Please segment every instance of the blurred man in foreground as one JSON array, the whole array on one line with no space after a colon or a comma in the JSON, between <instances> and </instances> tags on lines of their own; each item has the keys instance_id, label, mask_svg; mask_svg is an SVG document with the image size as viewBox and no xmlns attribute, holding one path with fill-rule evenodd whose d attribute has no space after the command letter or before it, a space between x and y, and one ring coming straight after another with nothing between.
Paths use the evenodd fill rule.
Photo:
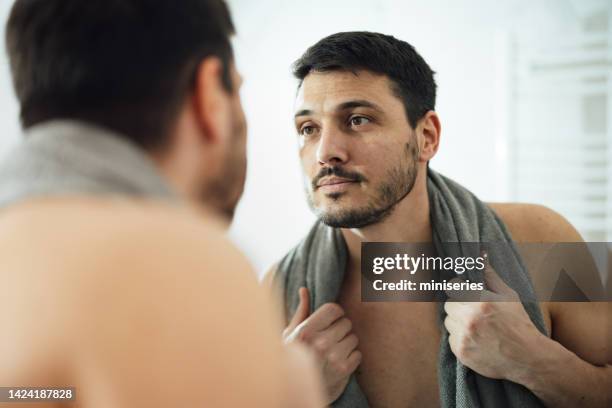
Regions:
<instances>
[{"instance_id":1,"label":"blurred man in foreground","mask_svg":"<svg viewBox=\"0 0 612 408\"><path fill-rule=\"evenodd\" d=\"M86 1L78 0L17 0L7 24L7 47L26 138L0 163L0 272L3 284L0 288L2 340L0 344L0 386L39 387L76 387L76 406L90 407L133 406L319 407L319 390L306 354L295 348L285 349L276 335L281 325L268 299L263 296L245 258L225 239L224 230L242 193L246 167L245 150L246 126L238 91L241 80L234 66L230 41L234 29L227 8L221 0L185 0L178 2L135 0Z\"/></svg>"}]
</instances>

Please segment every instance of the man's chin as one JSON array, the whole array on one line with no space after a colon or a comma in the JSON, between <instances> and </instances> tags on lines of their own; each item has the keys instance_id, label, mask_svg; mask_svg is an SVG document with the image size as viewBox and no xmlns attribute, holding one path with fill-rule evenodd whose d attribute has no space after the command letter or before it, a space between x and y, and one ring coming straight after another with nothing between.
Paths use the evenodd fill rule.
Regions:
<instances>
[{"instance_id":1,"label":"man's chin","mask_svg":"<svg viewBox=\"0 0 612 408\"><path fill-rule=\"evenodd\" d=\"M360 222L361 214L353 209L348 208L335 208L332 210L328 209L322 210L316 210L317 218L326 225L335 228L353 228L360 227L362 223Z\"/></svg>"},{"instance_id":2,"label":"man's chin","mask_svg":"<svg viewBox=\"0 0 612 408\"><path fill-rule=\"evenodd\" d=\"M315 213L318 219L325 224L331 227L338 228L363 228L381 222L391 214L395 206L395 204L386 208L375 208L368 206L360 206L353 203L344 202L340 205L335 205L315 208Z\"/></svg>"},{"instance_id":3,"label":"man's chin","mask_svg":"<svg viewBox=\"0 0 612 408\"><path fill-rule=\"evenodd\" d=\"M333 201L337 201L341 198L346 195L346 192L334 192L332 193L328 193L324 195L325 198Z\"/></svg>"},{"instance_id":4,"label":"man's chin","mask_svg":"<svg viewBox=\"0 0 612 408\"><path fill-rule=\"evenodd\" d=\"M341 203L343 207L346 207L345 210L349 210L363 204L356 201L362 201L364 197L361 192L357 191L352 191L348 189L342 189L344 190L324 192L322 191L317 191L316 196L318 204L326 205L335 206Z\"/></svg>"},{"instance_id":5,"label":"man's chin","mask_svg":"<svg viewBox=\"0 0 612 408\"><path fill-rule=\"evenodd\" d=\"M359 218L352 216L336 216L327 214L323 214L318 217L321 222L330 227L335 228L363 228L373 223L369 221L365 222Z\"/></svg>"}]
</instances>

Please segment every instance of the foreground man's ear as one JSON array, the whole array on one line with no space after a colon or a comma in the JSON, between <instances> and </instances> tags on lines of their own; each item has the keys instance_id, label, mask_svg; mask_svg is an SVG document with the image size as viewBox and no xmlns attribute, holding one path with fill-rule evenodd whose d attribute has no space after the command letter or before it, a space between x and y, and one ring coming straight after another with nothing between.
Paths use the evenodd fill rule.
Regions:
<instances>
[{"instance_id":1,"label":"foreground man's ear","mask_svg":"<svg viewBox=\"0 0 612 408\"><path fill-rule=\"evenodd\" d=\"M204 139L203 141L207 143L216 143L221 139L226 129L229 112L228 105L229 92L224 86L222 81L223 71L223 63L218 57L210 56L201 61L197 70L192 99L196 120L201 128Z\"/></svg>"},{"instance_id":2,"label":"foreground man's ear","mask_svg":"<svg viewBox=\"0 0 612 408\"><path fill-rule=\"evenodd\" d=\"M441 131L441 126L439 118L435 111L429 110L418 123L416 129L417 139L420 147L419 156L420 161L426 162L432 159L438 151Z\"/></svg>"}]
</instances>

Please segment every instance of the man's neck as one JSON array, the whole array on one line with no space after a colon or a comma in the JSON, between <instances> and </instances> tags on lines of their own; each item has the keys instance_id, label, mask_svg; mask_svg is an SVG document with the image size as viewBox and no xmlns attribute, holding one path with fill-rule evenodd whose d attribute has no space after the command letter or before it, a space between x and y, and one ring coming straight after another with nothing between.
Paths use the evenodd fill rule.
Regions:
<instances>
[{"instance_id":1,"label":"man's neck","mask_svg":"<svg viewBox=\"0 0 612 408\"><path fill-rule=\"evenodd\" d=\"M412 191L396 205L391 214L382 221L363 228L347 229L341 229L346 242L349 254L349 265L359 265L361 260L361 242L432 242L432 233L429 202L425 180L418 178Z\"/></svg>"}]
</instances>

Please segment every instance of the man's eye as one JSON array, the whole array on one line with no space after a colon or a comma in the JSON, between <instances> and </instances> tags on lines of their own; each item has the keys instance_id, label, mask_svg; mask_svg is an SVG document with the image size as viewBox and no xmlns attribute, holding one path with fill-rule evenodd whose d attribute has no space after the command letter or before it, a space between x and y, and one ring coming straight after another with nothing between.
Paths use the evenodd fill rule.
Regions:
<instances>
[{"instance_id":1,"label":"man's eye","mask_svg":"<svg viewBox=\"0 0 612 408\"><path fill-rule=\"evenodd\" d=\"M316 128L313 126L305 126L300 129L300 134L304 136L311 136L315 134L316 132Z\"/></svg>"},{"instance_id":2,"label":"man's eye","mask_svg":"<svg viewBox=\"0 0 612 408\"><path fill-rule=\"evenodd\" d=\"M351 126L359 126L364 125L370 123L370 121L368 118L361 116L352 116L349 121Z\"/></svg>"}]
</instances>

